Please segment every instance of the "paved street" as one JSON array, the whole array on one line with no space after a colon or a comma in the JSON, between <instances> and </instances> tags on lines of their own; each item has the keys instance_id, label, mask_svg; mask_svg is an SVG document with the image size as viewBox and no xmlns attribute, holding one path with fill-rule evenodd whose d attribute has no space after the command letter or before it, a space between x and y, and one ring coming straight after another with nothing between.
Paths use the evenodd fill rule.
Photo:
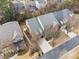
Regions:
<instances>
[{"instance_id":1,"label":"paved street","mask_svg":"<svg viewBox=\"0 0 79 59\"><path fill-rule=\"evenodd\" d=\"M39 58L37 59L59 59L59 57L60 57L69 51L74 48L78 45L79 45L79 36L77 36L75 37L61 45L55 48L51 51Z\"/></svg>"}]
</instances>

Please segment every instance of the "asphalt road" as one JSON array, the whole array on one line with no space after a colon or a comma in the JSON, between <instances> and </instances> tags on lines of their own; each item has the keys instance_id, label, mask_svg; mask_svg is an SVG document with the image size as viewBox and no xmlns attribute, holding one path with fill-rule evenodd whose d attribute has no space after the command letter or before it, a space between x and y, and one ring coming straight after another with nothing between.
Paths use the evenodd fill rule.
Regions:
<instances>
[{"instance_id":1,"label":"asphalt road","mask_svg":"<svg viewBox=\"0 0 79 59\"><path fill-rule=\"evenodd\" d=\"M79 36L77 36L75 37L61 45L55 48L49 52L38 58L39 59L59 59L59 57L60 57L69 51L74 48L78 45L79 45Z\"/></svg>"}]
</instances>

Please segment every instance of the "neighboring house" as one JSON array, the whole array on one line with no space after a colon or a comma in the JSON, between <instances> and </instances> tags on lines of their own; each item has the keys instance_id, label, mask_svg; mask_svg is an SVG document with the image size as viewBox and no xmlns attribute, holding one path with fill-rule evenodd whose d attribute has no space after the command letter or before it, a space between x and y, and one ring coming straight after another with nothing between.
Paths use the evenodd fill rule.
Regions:
<instances>
[{"instance_id":1,"label":"neighboring house","mask_svg":"<svg viewBox=\"0 0 79 59\"><path fill-rule=\"evenodd\" d=\"M19 34L19 40L22 39L23 35L21 31L20 27L17 21L12 21L14 22L10 22L0 25L0 48L2 48L8 45L9 44L13 43L14 39L15 39L14 36L14 32L16 32L18 37Z\"/></svg>"},{"instance_id":2,"label":"neighboring house","mask_svg":"<svg viewBox=\"0 0 79 59\"><path fill-rule=\"evenodd\" d=\"M34 2L32 1L28 2L27 4L27 2L23 3L25 2L16 2L14 3L14 7L17 9L26 9L31 7L29 6L35 6Z\"/></svg>"},{"instance_id":3,"label":"neighboring house","mask_svg":"<svg viewBox=\"0 0 79 59\"><path fill-rule=\"evenodd\" d=\"M12 21L14 22L8 22L4 24L0 25L0 47L2 50L2 52L5 56L6 57L8 58L13 56L15 53L21 49L23 49L21 50L25 49L26 46L24 41L23 38L23 34L21 30L18 22L16 21Z\"/></svg>"},{"instance_id":4,"label":"neighboring house","mask_svg":"<svg viewBox=\"0 0 79 59\"><path fill-rule=\"evenodd\" d=\"M71 18L73 14L74 16L74 13L68 9L65 9L60 11L54 12L54 14L55 16L59 23L60 22L62 24L67 22L67 19L66 18L70 16Z\"/></svg>"},{"instance_id":5,"label":"neighboring house","mask_svg":"<svg viewBox=\"0 0 79 59\"><path fill-rule=\"evenodd\" d=\"M36 9L36 6L34 1L27 2L21 1L17 2L19 1L13 1L12 3L12 7L17 11L21 13L22 12L24 12L24 10L32 10L32 11Z\"/></svg>"},{"instance_id":6,"label":"neighboring house","mask_svg":"<svg viewBox=\"0 0 79 59\"><path fill-rule=\"evenodd\" d=\"M31 0L28 2L25 0L20 0L22 1L18 0L13 0L12 3L12 7L16 10L20 12L25 10L29 10L28 9L33 11L39 9L43 7L45 7L46 3L47 5L47 0Z\"/></svg>"}]
</instances>

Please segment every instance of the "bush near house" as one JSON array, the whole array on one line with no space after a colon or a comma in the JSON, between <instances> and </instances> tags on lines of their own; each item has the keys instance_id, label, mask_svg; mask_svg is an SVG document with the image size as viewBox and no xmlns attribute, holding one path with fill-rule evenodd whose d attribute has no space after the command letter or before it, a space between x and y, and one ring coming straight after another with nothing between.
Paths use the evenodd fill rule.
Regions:
<instances>
[{"instance_id":1,"label":"bush near house","mask_svg":"<svg viewBox=\"0 0 79 59\"><path fill-rule=\"evenodd\" d=\"M11 0L0 0L0 8L3 12L4 16L3 21L3 23L11 21L13 21L15 17L14 14L15 16L14 10L10 7L11 3Z\"/></svg>"}]
</instances>

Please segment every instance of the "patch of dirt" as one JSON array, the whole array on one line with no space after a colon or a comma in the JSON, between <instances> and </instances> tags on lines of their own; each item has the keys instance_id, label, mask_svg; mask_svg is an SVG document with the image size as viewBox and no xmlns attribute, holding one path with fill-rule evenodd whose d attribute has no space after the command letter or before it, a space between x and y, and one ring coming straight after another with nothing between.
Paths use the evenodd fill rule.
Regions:
<instances>
[{"instance_id":1,"label":"patch of dirt","mask_svg":"<svg viewBox=\"0 0 79 59\"><path fill-rule=\"evenodd\" d=\"M68 40L69 38L65 33L61 31L59 34L60 36L53 40L52 38L52 41L49 42L51 46L56 46L61 44Z\"/></svg>"}]
</instances>

